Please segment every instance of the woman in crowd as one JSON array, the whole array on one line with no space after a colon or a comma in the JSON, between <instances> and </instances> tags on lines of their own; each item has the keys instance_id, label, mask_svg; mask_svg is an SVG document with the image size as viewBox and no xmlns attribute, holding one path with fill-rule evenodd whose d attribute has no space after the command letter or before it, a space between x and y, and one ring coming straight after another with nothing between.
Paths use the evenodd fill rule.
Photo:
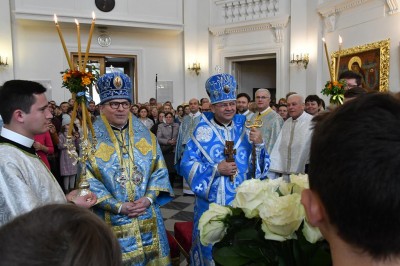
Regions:
<instances>
[{"instance_id":1,"label":"woman in crowd","mask_svg":"<svg viewBox=\"0 0 400 266\"><path fill-rule=\"evenodd\" d=\"M131 109L130 109L133 115L136 115L134 116L138 117L139 106L137 104L133 104L131 107Z\"/></svg>"},{"instance_id":2,"label":"woman in crowd","mask_svg":"<svg viewBox=\"0 0 400 266\"><path fill-rule=\"evenodd\" d=\"M321 99L316 95L308 95L305 100L305 111L309 114L313 116L317 115L320 110L321 104Z\"/></svg>"},{"instance_id":3,"label":"woman in crowd","mask_svg":"<svg viewBox=\"0 0 400 266\"><path fill-rule=\"evenodd\" d=\"M161 112L159 112L158 116L157 123L156 123L151 127L150 131L155 135L157 135L158 126L163 123L165 122L165 114L162 110Z\"/></svg>"},{"instance_id":4,"label":"woman in crowd","mask_svg":"<svg viewBox=\"0 0 400 266\"><path fill-rule=\"evenodd\" d=\"M191 114L190 113L190 110L189 105L184 105L184 116L187 115Z\"/></svg>"},{"instance_id":5,"label":"woman in crowd","mask_svg":"<svg viewBox=\"0 0 400 266\"><path fill-rule=\"evenodd\" d=\"M177 110L175 118L175 123L178 123L180 125L182 123L184 115L184 107L181 105L180 104L177 108Z\"/></svg>"},{"instance_id":6,"label":"woman in crowd","mask_svg":"<svg viewBox=\"0 0 400 266\"><path fill-rule=\"evenodd\" d=\"M73 143L75 146L75 150L69 151L65 145L67 142L67 137L69 126L70 121L66 118L62 123L62 127L61 131L59 135L59 139L58 148L60 152L60 174L63 181L64 192L67 194L74 189L78 167L76 160L70 157L69 152L75 153L76 157L78 155L77 151L79 150L79 133L74 129L72 136Z\"/></svg>"},{"instance_id":7,"label":"woman in crowd","mask_svg":"<svg viewBox=\"0 0 400 266\"><path fill-rule=\"evenodd\" d=\"M158 121L158 111L157 107L153 106L152 108L151 106L151 110L149 118L152 119L152 120L155 125Z\"/></svg>"},{"instance_id":8,"label":"woman in crowd","mask_svg":"<svg viewBox=\"0 0 400 266\"><path fill-rule=\"evenodd\" d=\"M157 131L157 138L161 148L168 170L171 184L173 183L174 177L176 173L174 166L174 156L177 139L179 131L179 124L174 122L174 116L170 111L165 114L165 123L160 124Z\"/></svg>"},{"instance_id":9,"label":"woman in crowd","mask_svg":"<svg viewBox=\"0 0 400 266\"><path fill-rule=\"evenodd\" d=\"M143 106L139 108L139 118L142 123L150 130L154 123L149 117L148 119L148 109L144 106Z\"/></svg>"},{"instance_id":10,"label":"woman in crowd","mask_svg":"<svg viewBox=\"0 0 400 266\"><path fill-rule=\"evenodd\" d=\"M37 154L47 167L50 171L50 164L47 158L48 153L49 154L53 154L54 152L54 148L50 133L50 131L35 136L33 146Z\"/></svg>"}]
</instances>

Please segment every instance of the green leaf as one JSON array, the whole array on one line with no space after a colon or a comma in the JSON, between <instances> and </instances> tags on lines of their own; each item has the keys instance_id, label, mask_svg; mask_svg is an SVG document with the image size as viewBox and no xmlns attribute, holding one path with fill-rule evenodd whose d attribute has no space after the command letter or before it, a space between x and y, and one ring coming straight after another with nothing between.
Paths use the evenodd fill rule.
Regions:
<instances>
[{"instance_id":1,"label":"green leaf","mask_svg":"<svg viewBox=\"0 0 400 266\"><path fill-rule=\"evenodd\" d=\"M235 236L236 240L251 240L255 239L259 237L259 231L257 229L253 228L247 228L242 230L241 230L237 232Z\"/></svg>"},{"instance_id":2,"label":"green leaf","mask_svg":"<svg viewBox=\"0 0 400 266\"><path fill-rule=\"evenodd\" d=\"M250 259L239 254L238 253L236 249L232 247L225 247L215 250L213 250L213 257L215 261L221 265L233 266L237 266L244 265L252 261Z\"/></svg>"}]
</instances>

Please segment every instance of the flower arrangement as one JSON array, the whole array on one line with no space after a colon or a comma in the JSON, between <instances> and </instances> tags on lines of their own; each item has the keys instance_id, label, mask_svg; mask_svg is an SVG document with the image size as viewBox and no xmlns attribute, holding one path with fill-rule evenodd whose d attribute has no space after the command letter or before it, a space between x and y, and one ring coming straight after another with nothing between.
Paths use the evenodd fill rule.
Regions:
<instances>
[{"instance_id":1,"label":"flower arrangement","mask_svg":"<svg viewBox=\"0 0 400 266\"><path fill-rule=\"evenodd\" d=\"M324 95L331 96L330 99L330 103L335 104L343 104L345 88L346 84L346 80L340 80L338 81L327 81L324 88L321 92Z\"/></svg>"},{"instance_id":2,"label":"flower arrangement","mask_svg":"<svg viewBox=\"0 0 400 266\"><path fill-rule=\"evenodd\" d=\"M211 204L209 209L201 216L198 227L200 231L200 239L203 245L213 244L213 259L220 265L294 265L331 265L331 258L327 242L323 240L320 230L313 227L306 221L304 209L300 202L302 189L308 188L308 175L291 175L291 183L284 182L282 178L273 180L262 180L254 179L246 181L239 186L232 206L221 206L217 204Z\"/></svg>"},{"instance_id":3,"label":"flower arrangement","mask_svg":"<svg viewBox=\"0 0 400 266\"><path fill-rule=\"evenodd\" d=\"M93 70L94 74L91 72L82 72L78 70L74 70L68 69L63 72L61 72L63 81L62 83L62 87L64 87L68 89L71 93L75 93L79 98L79 96L83 96L87 92L89 87L93 86L96 81L98 77L98 73L95 69L94 72Z\"/></svg>"}]
</instances>

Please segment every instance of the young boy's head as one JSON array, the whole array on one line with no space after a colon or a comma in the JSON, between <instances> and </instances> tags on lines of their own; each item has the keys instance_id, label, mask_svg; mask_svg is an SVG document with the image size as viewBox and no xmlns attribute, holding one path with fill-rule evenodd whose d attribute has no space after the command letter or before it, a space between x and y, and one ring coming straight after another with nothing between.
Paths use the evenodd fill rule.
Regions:
<instances>
[{"instance_id":1,"label":"young boy's head","mask_svg":"<svg viewBox=\"0 0 400 266\"><path fill-rule=\"evenodd\" d=\"M400 253L400 102L392 95L377 93L368 95L363 95L356 99L347 103L330 113L322 114L316 117L317 121L315 127L311 145L309 170L310 190L304 191L302 199L309 220L313 225L318 226L325 237L333 245L342 242L377 261L398 257Z\"/></svg>"}]
</instances>

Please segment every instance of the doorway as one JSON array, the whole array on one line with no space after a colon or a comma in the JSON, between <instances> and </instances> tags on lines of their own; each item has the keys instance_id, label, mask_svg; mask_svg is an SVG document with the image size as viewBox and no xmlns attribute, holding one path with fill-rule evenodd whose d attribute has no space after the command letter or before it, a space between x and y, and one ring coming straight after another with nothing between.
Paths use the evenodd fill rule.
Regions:
<instances>
[{"instance_id":1,"label":"doorway","mask_svg":"<svg viewBox=\"0 0 400 266\"><path fill-rule=\"evenodd\" d=\"M266 88L270 91L271 95L271 102L275 102L276 96L276 82L277 70L276 57L269 56L267 57L262 57L258 58L250 57L231 58L232 69L232 73L234 74L237 81L238 89L238 93L247 93L254 101L254 92L259 88Z\"/></svg>"}]
</instances>

